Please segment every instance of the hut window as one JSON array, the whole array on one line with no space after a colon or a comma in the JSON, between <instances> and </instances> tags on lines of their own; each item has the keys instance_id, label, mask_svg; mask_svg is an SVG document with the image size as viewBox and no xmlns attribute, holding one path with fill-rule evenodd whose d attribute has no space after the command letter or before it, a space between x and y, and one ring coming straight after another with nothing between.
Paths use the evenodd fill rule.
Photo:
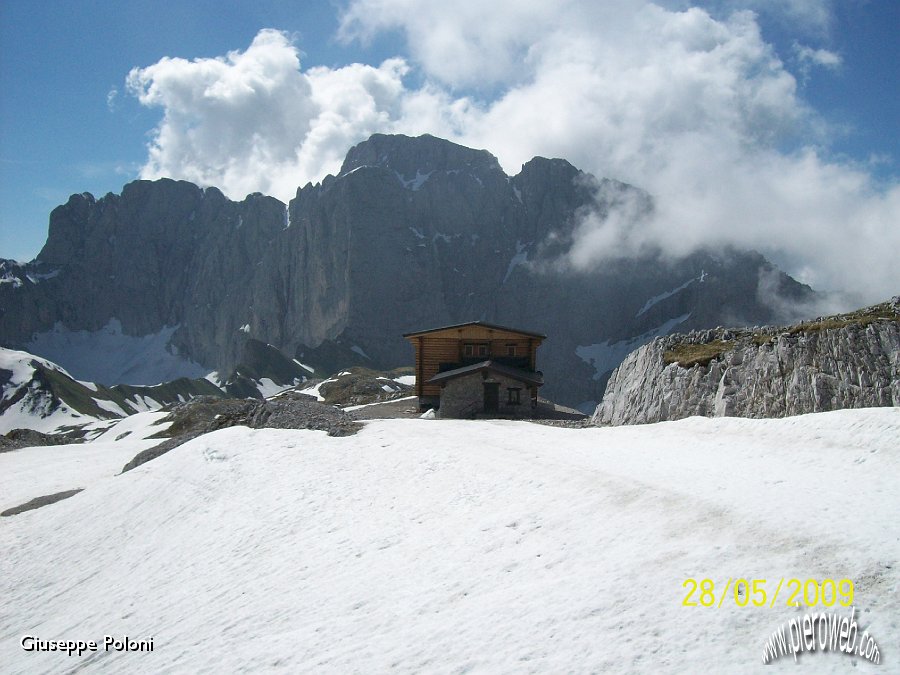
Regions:
<instances>
[{"instance_id":1,"label":"hut window","mask_svg":"<svg viewBox=\"0 0 900 675\"><path fill-rule=\"evenodd\" d=\"M463 349L464 357L472 357L477 356L482 357L487 356L489 352L487 344L479 344L465 343Z\"/></svg>"},{"instance_id":2,"label":"hut window","mask_svg":"<svg viewBox=\"0 0 900 675\"><path fill-rule=\"evenodd\" d=\"M520 394L521 388L507 388L508 398L507 405L520 405Z\"/></svg>"},{"instance_id":3,"label":"hut window","mask_svg":"<svg viewBox=\"0 0 900 675\"><path fill-rule=\"evenodd\" d=\"M511 357L515 357L516 355L516 345L514 344L507 344L506 346L507 352L507 356Z\"/></svg>"}]
</instances>

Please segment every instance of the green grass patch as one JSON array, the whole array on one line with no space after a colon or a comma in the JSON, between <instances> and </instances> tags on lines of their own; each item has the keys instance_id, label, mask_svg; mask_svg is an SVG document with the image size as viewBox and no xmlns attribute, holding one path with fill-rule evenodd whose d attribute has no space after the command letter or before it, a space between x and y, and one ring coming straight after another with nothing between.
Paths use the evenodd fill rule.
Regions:
<instances>
[{"instance_id":1,"label":"green grass patch","mask_svg":"<svg viewBox=\"0 0 900 675\"><path fill-rule=\"evenodd\" d=\"M873 323L883 321L900 322L900 314L887 302L851 312L804 322L783 328L769 328L764 332L752 334L748 331L737 329L736 340L716 340L702 344L681 343L664 352L665 365L673 363L685 368L690 368L696 365L707 366L711 361L720 357L739 343L745 345L748 340L758 347L775 342L780 335L805 335L822 331L839 329L853 325L864 327Z\"/></svg>"},{"instance_id":2,"label":"green grass patch","mask_svg":"<svg viewBox=\"0 0 900 675\"><path fill-rule=\"evenodd\" d=\"M900 317L887 302L874 306L846 314L829 317L809 322L802 322L789 328L786 332L791 335L811 333L842 328L852 325L857 325L864 327L876 321L889 321L900 322Z\"/></svg>"}]
</instances>

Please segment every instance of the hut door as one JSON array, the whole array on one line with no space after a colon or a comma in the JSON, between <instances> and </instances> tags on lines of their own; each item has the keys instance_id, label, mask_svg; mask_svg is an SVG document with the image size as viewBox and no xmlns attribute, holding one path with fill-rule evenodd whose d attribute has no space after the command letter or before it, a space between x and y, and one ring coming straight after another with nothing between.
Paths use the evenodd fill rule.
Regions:
<instances>
[{"instance_id":1,"label":"hut door","mask_svg":"<svg viewBox=\"0 0 900 675\"><path fill-rule=\"evenodd\" d=\"M499 410L499 382L484 382L484 413L497 413Z\"/></svg>"}]
</instances>

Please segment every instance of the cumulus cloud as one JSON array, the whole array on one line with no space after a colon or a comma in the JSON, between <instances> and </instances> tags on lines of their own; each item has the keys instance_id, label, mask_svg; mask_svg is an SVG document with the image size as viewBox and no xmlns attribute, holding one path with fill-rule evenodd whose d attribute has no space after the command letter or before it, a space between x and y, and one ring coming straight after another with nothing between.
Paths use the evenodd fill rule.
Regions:
<instances>
[{"instance_id":1,"label":"cumulus cloud","mask_svg":"<svg viewBox=\"0 0 900 675\"><path fill-rule=\"evenodd\" d=\"M401 28L415 59L431 77L454 87L483 87L518 80L523 71L522 62L528 60L531 47L539 42L548 25L554 24L560 14L564 14L573 3L566 0L556 3L548 3L541 0L496 0L492 2L429 3L399 2L392 0L367 0L363 2L352 2L343 12L338 36L346 42L356 39L367 41L382 30Z\"/></svg>"},{"instance_id":2,"label":"cumulus cloud","mask_svg":"<svg viewBox=\"0 0 900 675\"><path fill-rule=\"evenodd\" d=\"M236 199L256 190L288 201L302 184L336 169L349 146L371 133L383 129L400 92L406 67L402 59L392 59L377 67L356 64L336 70L321 68L301 71L298 51L284 32L263 29L245 51L230 51L225 57L200 59L164 58L149 67L132 69L127 79L128 89L143 105L162 108L165 113L150 143L148 160L141 173L144 178L171 176L206 185L216 185Z\"/></svg>"},{"instance_id":3,"label":"cumulus cloud","mask_svg":"<svg viewBox=\"0 0 900 675\"><path fill-rule=\"evenodd\" d=\"M896 292L891 252L900 248L900 228L896 227L900 187L878 185L865 167L829 157L826 125L799 95L796 76L761 35L756 13L741 10L712 14L712 10L635 0L567 0L553 4L536 1L422 3L411 0L354 0L344 9L339 36L345 40L366 40L388 30L405 36L406 54L379 64L301 70L297 47L280 31L262 31L247 50L211 60L165 59L129 74L129 89L146 105L160 106L165 113L152 141L144 176L170 175L219 186L235 198L257 189L287 200L299 185L336 171L348 148L374 132L430 133L493 152L511 174L534 155L566 158L585 171L638 185L654 196L653 212L626 202L611 213L586 211L582 216L568 262L582 269L612 256L633 255L656 247L677 256L698 248L731 245L756 248L817 288L850 288L869 300ZM828 2L796 0L785 6L815 25L826 25ZM840 65L840 57L825 50L797 47L794 64ZM415 87L404 79L412 69L417 74Z\"/></svg>"}]
</instances>

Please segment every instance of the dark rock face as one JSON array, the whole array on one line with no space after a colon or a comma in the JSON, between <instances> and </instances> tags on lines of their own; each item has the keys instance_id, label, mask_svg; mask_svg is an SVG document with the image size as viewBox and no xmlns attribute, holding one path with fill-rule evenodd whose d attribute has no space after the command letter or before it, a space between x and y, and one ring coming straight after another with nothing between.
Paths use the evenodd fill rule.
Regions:
<instances>
[{"instance_id":1,"label":"dark rock face","mask_svg":"<svg viewBox=\"0 0 900 675\"><path fill-rule=\"evenodd\" d=\"M48 330L58 321L73 330L97 331L113 317L120 320L126 333L137 336L155 333L165 326L181 326L173 338L175 347L205 363L237 363L242 342L233 339L245 316L258 263L268 257L274 236L284 227L284 206L275 199L254 195L239 203L230 202L216 188L202 189L190 183L165 179L153 182L139 181L126 185L121 195L108 195L97 201L89 194L75 195L51 213L48 241L35 260L35 267L48 277L3 299L0 332L5 344L25 344L32 334ZM210 358L212 350L220 351L219 359Z\"/></svg>"},{"instance_id":2,"label":"dark rock face","mask_svg":"<svg viewBox=\"0 0 900 675\"><path fill-rule=\"evenodd\" d=\"M611 371L630 349L660 333L739 322L761 324L777 319L757 295L760 273L775 275L783 293L798 298L811 293L752 253L699 253L672 264L653 259L609 262L590 272L561 271L551 263L570 246L580 210L589 207L603 213L610 195L626 193L652 204L650 198L631 186L588 176L563 160L534 158L513 178L506 175L492 155L428 136L416 138L377 135L350 150L339 175L299 189L289 206L260 194L232 203L217 190L169 180L131 182L120 195L76 195L52 213L48 242L35 261L21 267L9 261L1 272L19 281L0 284L0 343L27 349L32 337L60 323L70 330L97 331L115 317L127 335L142 336L177 326L170 345L197 363L226 374L240 361L247 338L259 339L301 359L305 353L354 353L360 365L384 369L412 363L412 349L400 336L406 331L482 319L548 334L538 355L548 397L571 405L598 400Z\"/></svg>"}]
</instances>

